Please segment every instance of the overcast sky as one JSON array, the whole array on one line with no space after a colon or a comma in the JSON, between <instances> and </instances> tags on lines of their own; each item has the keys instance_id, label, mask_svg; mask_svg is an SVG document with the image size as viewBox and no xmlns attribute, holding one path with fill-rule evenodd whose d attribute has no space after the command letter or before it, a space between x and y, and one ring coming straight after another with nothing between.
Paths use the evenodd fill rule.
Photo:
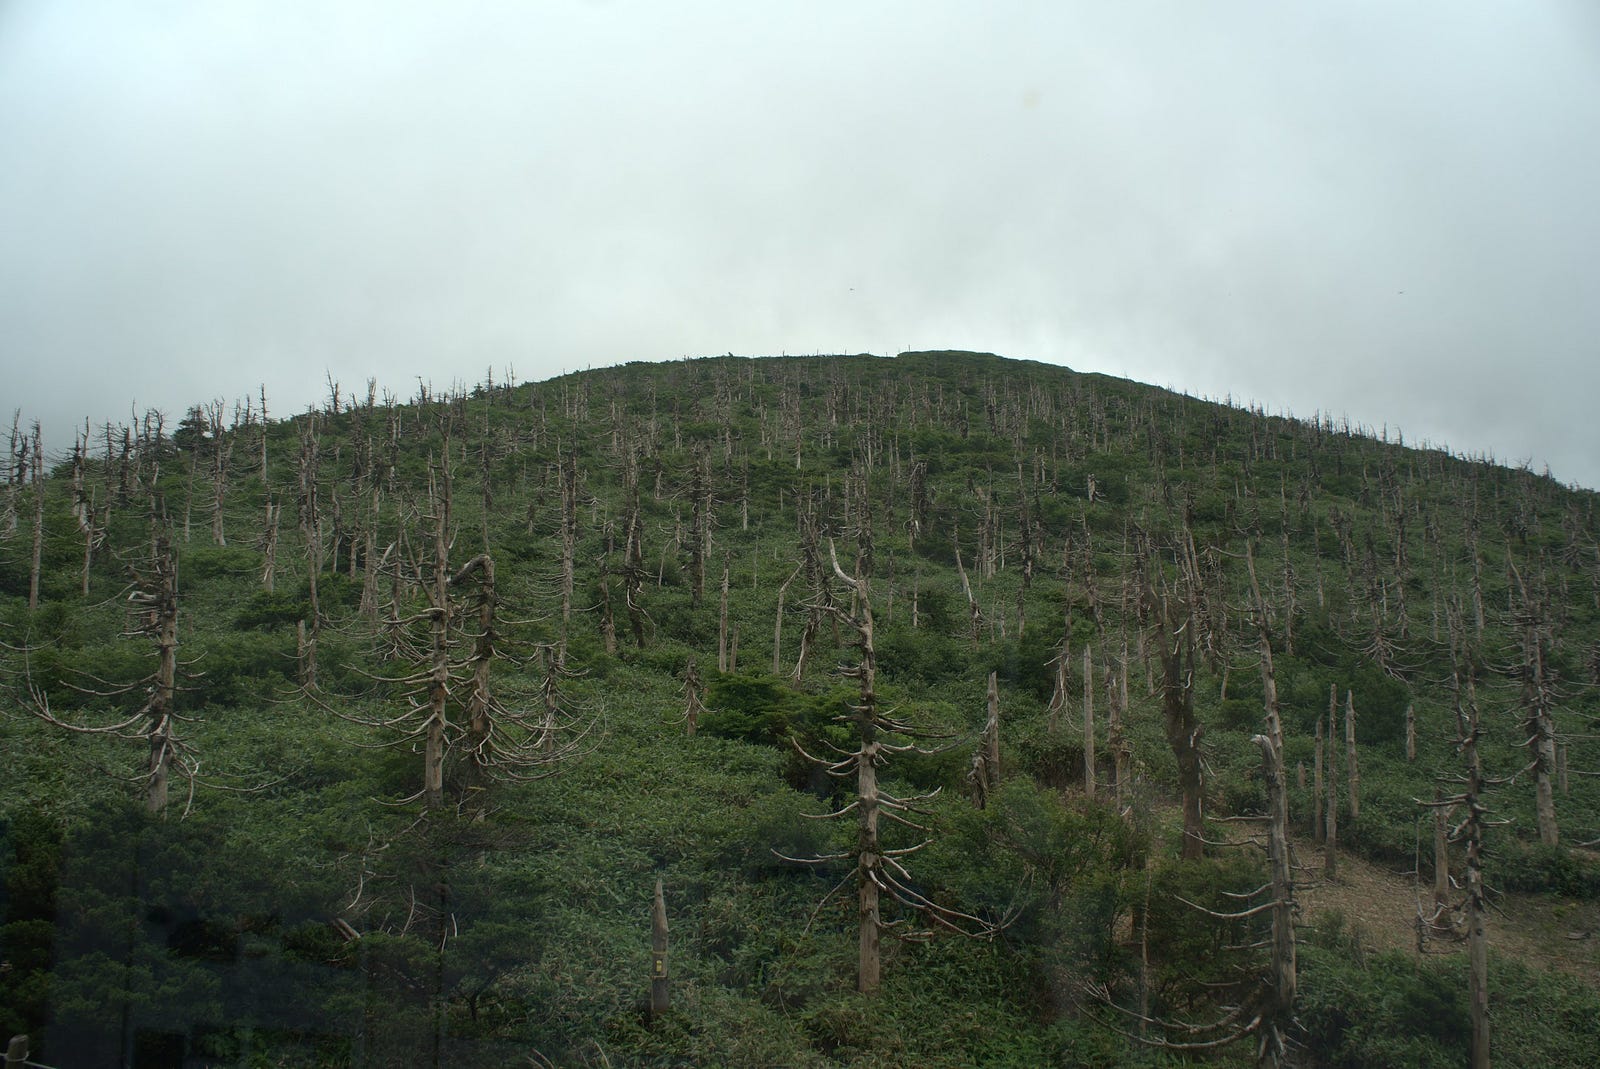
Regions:
<instances>
[{"instance_id":1,"label":"overcast sky","mask_svg":"<svg viewBox=\"0 0 1600 1069\"><path fill-rule=\"evenodd\" d=\"M536 2L0 0L0 405L46 421L48 447L66 448L73 422L244 396L263 384L277 416L319 401L328 375L359 392L370 375L402 397L512 369L519 381L631 360L697 355L979 349L1119 375L1308 416L1319 410L1600 487L1600 56L1600 7L1591 0L1256 2Z\"/></svg>"}]
</instances>

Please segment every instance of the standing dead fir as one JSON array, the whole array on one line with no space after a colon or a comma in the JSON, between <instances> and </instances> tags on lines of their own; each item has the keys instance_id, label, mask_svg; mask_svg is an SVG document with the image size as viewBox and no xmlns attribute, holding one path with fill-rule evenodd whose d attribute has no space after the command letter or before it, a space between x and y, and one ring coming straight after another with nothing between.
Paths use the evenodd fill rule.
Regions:
<instances>
[{"instance_id":1,"label":"standing dead fir","mask_svg":"<svg viewBox=\"0 0 1600 1069\"><path fill-rule=\"evenodd\" d=\"M824 817L838 819L854 812L857 824L856 845L849 851L813 858L787 858L809 864L851 861L857 890L858 934L857 989L866 995L877 992L881 978L881 937L887 933L903 939L926 940L938 929L983 939L991 936L1002 926L934 903L918 891L902 860L933 841L921 806L933 794L899 797L881 789L878 768L898 754L936 752L916 746L915 739L928 737L909 723L891 716L881 707L876 688L877 666L871 587L873 544L865 474L855 479L857 552L853 574L844 572L831 539L828 551L833 574L849 595L845 605L829 595L823 603L832 616L852 630L857 663L841 668L841 674L857 683L857 698L844 719L856 729L856 747L829 761L807 753L795 743L801 754L836 778L856 780L855 800ZM884 846L881 837L882 819L921 835L920 841L898 848ZM905 915L886 921L883 914L885 897Z\"/></svg>"}]
</instances>

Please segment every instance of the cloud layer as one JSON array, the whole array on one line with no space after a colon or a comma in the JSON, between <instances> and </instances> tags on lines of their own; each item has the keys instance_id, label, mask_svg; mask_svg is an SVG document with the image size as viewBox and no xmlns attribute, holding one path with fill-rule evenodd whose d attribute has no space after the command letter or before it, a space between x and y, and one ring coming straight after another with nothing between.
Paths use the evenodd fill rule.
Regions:
<instances>
[{"instance_id":1,"label":"cloud layer","mask_svg":"<svg viewBox=\"0 0 1600 1069\"><path fill-rule=\"evenodd\" d=\"M280 413L313 403L327 374L357 389L370 377L406 396L419 378L443 385L513 368L521 380L628 360L705 354L981 348L1309 414L1318 409L1600 486L1600 430L1587 409L1600 390L1595 264L1600 215L1600 21L1581 0L1523 5L1040 3L731 4L131 3L24 0L0 8L0 351L10 404L44 420L58 449L78 419L125 419L132 404L170 410L265 389Z\"/></svg>"}]
</instances>

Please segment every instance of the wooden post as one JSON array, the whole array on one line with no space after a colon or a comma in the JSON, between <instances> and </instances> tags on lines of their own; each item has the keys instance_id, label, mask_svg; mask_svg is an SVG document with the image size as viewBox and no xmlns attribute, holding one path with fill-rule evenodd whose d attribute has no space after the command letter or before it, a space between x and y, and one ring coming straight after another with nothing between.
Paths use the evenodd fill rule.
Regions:
<instances>
[{"instance_id":1,"label":"wooden post","mask_svg":"<svg viewBox=\"0 0 1600 1069\"><path fill-rule=\"evenodd\" d=\"M7 1069L18 1069L27 1064L29 1052L29 1040L26 1034L11 1036L6 1052L4 1063Z\"/></svg>"},{"instance_id":2,"label":"wooden post","mask_svg":"<svg viewBox=\"0 0 1600 1069\"><path fill-rule=\"evenodd\" d=\"M668 930L662 880L658 879L655 884L652 908L651 965L651 985L649 1011L651 1020L657 1019L669 1010L670 996L667 962L668 956Z\"/></svg>"}]
</instances>

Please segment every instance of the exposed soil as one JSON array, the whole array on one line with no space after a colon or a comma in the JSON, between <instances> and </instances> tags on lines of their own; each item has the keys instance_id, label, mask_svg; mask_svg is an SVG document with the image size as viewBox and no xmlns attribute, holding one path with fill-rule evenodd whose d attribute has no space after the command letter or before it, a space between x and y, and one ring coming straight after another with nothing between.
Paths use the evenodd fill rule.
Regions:
<instances>
[{"instance_id":1,"label":"exposed soil","mask_svg":"<svg viewBox=\"0 0 1600 1069\"><path fill-rule=\"evenodd\" d=\"M1322 851L1306 839L1293 841L1294 858L1301 867L1295 878L1303 923L1313 923L1320 912L1337 909L1372 949L1417 952L1417 914L1419 901L1425 912L1432 913L1432 882L1426 870L1420 883L1411 872L1399 873L1343 851L1338 856L1336 881L1323 879ZM1497 952L1518 958L1530 966L1567 973L1600 988L1600 902L1566 899L1548 895L1507 894L1494 900L1499 911L1491 911L1486 927L1491 947ZM1426 950L1429 954L1466 953L1466 943L1445 937L1427 939Z\"/></svg>"}]
</instances>

